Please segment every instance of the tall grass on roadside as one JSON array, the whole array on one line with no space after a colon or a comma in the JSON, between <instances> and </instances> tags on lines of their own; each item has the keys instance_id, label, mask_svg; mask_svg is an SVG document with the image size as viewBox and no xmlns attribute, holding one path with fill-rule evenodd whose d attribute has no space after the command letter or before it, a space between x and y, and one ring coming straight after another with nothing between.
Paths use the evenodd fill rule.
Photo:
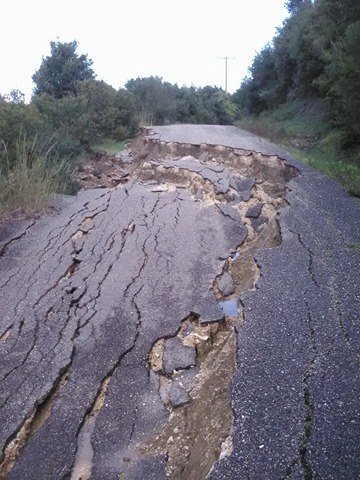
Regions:
<instances>
[{"instance_id":1,"label":"tall grass on roadside","mask_svg":"<svg viewBox=\"0 0 360 480\"><path fill-rule=\"evenodd\" d=\"M360 160L359 155L355 152L350 152L346 155L345 153L333 153L319 147L305 153L298 150L293 151L294 156L303 162L337 181L352 195L360 197Z\"/></svg>"},{"instance_id":2,"label":"tall grass on roadside","mask_svg":"<svg viewBox=\"0 0 360 480\"><path fill-rule=\"evenodd\" d=\"M21 137L16 145L15 150L11 156L11 160L5 144L0 146L0 214L22 210L26 212L33 212L40 211L49 206L53 193L63 193L67 189L70 170L70 164L68 159L61 159L56 149L56 145L50 141L47 145L41 147L36 138L31 141L27 141L26 137Z\"/></svg>"}]
</instances>

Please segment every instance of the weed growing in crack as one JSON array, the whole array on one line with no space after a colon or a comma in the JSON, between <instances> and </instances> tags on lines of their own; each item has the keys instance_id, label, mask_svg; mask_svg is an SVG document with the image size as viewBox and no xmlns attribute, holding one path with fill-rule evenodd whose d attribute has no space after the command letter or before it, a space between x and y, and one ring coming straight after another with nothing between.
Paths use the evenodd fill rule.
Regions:
<instances>
[{"instance_id":1,"label":"weed growing in crack","mask_svg":"<svg viewBox=\"0 0 360 480\"><path fill-rule=\"evenodd\" d=\"M357 252L358 253L360 253L360 243L358 242L349 242L346 244L347 248L351 249Z\"/></svg>"}]
</instances>

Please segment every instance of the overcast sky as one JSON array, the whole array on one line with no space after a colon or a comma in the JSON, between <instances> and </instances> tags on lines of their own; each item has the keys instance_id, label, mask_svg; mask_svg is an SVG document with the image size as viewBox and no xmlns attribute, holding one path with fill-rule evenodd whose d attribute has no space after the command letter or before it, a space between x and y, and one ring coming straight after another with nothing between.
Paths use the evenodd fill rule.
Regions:
<instances>
[{"instance_id":1,"label":"overcast sky","mask_svg":"<svg viewBox=\"0 0 360 480\"><path fill-rule=\"evenodd\" d=\"M50 41L57 40L64 42L75 40L79 43L78 52L87 54L94 62L93 67L98 77L117 88L122 86L131 78L157 75L170 82L189 86L193 84L197 87L208 85L224 87L224 61L217 57L236 57L228 62L228 92L238 89L256 52L270 41L286 16L285 0L221 0L214 2L202 0L132 0L128 1L100 0L93 2L89 0L4 0L1 5L0 54L1 67L0 84L0 93L7 93L12 89L19 89L30 96L33 88L32 75L39 68L42 58L50 53Z\"/></svg>"}]
</instances>

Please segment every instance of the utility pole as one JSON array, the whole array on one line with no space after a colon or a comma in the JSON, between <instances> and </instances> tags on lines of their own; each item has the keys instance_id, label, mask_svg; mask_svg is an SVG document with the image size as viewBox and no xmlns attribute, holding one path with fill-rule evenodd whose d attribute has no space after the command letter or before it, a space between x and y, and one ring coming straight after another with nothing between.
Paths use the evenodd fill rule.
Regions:
<instances>
[{"instance_id":1,"label":"utility pole","mask_svg":"<svg viewBox=\"0 0 360 480\"><path fill-rule=\"evenodd\" d=\"M218 59L223 60L225 60L225 93L227 93L227 76L228 60L234 59L236 57L230 57L227 56L223 57L218 57Z\"/></svg>"}]
</instances>

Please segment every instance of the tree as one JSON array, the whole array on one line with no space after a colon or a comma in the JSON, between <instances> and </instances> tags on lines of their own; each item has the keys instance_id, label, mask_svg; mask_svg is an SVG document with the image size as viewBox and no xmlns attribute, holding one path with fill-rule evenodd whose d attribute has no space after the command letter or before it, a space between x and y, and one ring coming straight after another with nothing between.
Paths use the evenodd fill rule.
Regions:
<instances>
[{"instance_id":1,"label":"tree","mask_svg":"<svg viewBox=\"0 0 360 480\"><path fill-rule=\"evenodd\" d=\"M25 139L31 142L34 138L39 136L39 132L43 131L45 124L45 120L35 106L31 104L26 104L23 100L23 94L17 90L13 90L9 95L0 96L0 160L4 152L7 151L7 160L11 165L14 160L16 147L17 143Z\"/></svg>"},{"instance_id":2,"label":"tree","mask_svg":"<svg viewBox=\"0 0 360 480\"><path fill-rule=\"evenodd\" d=\"M93 80L79 82L76 87L77 95L69 94L61 98L56 98L46 93L34 96L32 101L47 121L49 129L49 133L53 133L60 145L62 151L82 148L87 149L103 138L113 138L119 140L131 137L136 131L135 113L131 94L122 90L117 91L103 81Z\"/></svg>"},{"instance_id":3,"label":"tree","mask_svg":"<svg viewBox=\"0 0 360 480\"><path fill-rule=\"evenodd\" d=\"M297 90L296 95L304 97L318 95L317 79L323 73L325 66L325 58L324 54L329 45L327 38L327 26L328 22L320 15L317 8L310 2L303 4L303 7L294 14L292 19L290 35L288 41L289 54L295 65L293 77L293 87Z\"/></svg>"},{"instance_id":4,"label":"tree","mask_svg":"<svg viewBox=\"0 0 360 480\"><path fill-rule=\"evenodd\" d=\"M125 85L127 91L133 94L136 101L136 105L142 121L147 122L154 123L158 125L164 124L173 121L174 109L173 99L174 95L172 91L173 86L169 83L163 82L162 78L157 76L152 76L150 77L131 79Z\"/></svg>"},{"instance_id":5,"label":"tree","mask_svg":"<svg viewBox=\"0 0 360 480\"><path fill-rule=\"evenodd\" d=\"M260 53L256 54L252 65L249 70L252 75L245 79L239 91L235 92L233 96L233 100L240 108L248 113L258 114L267 109L275 106L277 102L277 89L278 81L275 70L274 49L271 44L267 44Z\"/></svg>"},{"instance_id":6,"label":"tree","mask_svg":"<svg viewBox=\"0 0 360 480\"><path fill-rule=\"evenodd\" d=\"M194 112L194 119L196 123L213 124L222 124L220 125L232 124L235 118L237 109L230 96L221 89L220 88L207 85L207 86L198 89L195 93L196 97L197 97L196 108Z\"/></svg>"},{"instance_id":7,"label":"tree","mask_svg":"<svg viewBox=\"0 0 360 480\"><path fill-rule=\"evenodd\" d=\"M115 128L112 133L112 137L119 140L123 140L134 137L137 132L139 126L136 117L136 113L135 100L133 95L124 89L118 89L116 97L116 108L117 106L116 115Z\"/></svg>"},{"instance_id":8,"label":"tree","mask_svg":"<svg viewBox=\"0 0 360 480\"><path fill-rule=\"evenodd\" d=\"M328 94L331 100L334 117L340 126L345 126L347 134L347 141L350 143L360 143L360 98L359 94L360 88L360 20L348 26L343 37L335 44L328 56L329 63L325 70L324 79L328 86Z\"/></svg>"},{"instance_id":9,"label":"tree","mask_svg":"<svg viewBox=\"0 0 360 480\"><path fill-rule=\"evenodd\" d=\"M18 104L24 104L25 102L25 94L21 92L21 91L17 89L12 89L9 94L5 94L3 97L4 100L8 102L12 102Z\"/></svg>"},{"instance_id":10,"label":"tree","mask_svg":"<svg viewBox=\"0 0 360 480\"><path fill-rule=\"evenodd\" d=\"M276 75L276 87L277 105L286 102L294 86L294 80L297 63L295 59L292 56L289 48L290 40L292 36L293 25L296 20L294 16L292 16L285 21L281 29L278 29L278 35L273 39L274 53L273 51Z\"/></svg>"},{"instance_id":11,"label":"tree","mask_svg":"<svg viewBox=\"0 0 360 480\"><path fill-rule=\"evenodd\" d=\"M311 3L311 0L289 0L286 2L286 6L289 12L290 13L292 14L296 12L296 10L300 8L303 4L307 4Z\"/></svg>"},{"instance_id":12,"label":"tree","mask_svg":"<svg viewBox=\"0 0 360 480\"><path fill-rule=\"evenodd\" d=\"M76 52L78 44L75 40L69 43L51 42L51 55L43 58L40 68L36 71L32 78L36 86L34 92L37 95L46 93L56 98L61 98L69 94L76 94L79 83L86 80L95 79L95 74L91 67L93 62L84 54L80 55Z\"/></svg>"}]
</instances>

